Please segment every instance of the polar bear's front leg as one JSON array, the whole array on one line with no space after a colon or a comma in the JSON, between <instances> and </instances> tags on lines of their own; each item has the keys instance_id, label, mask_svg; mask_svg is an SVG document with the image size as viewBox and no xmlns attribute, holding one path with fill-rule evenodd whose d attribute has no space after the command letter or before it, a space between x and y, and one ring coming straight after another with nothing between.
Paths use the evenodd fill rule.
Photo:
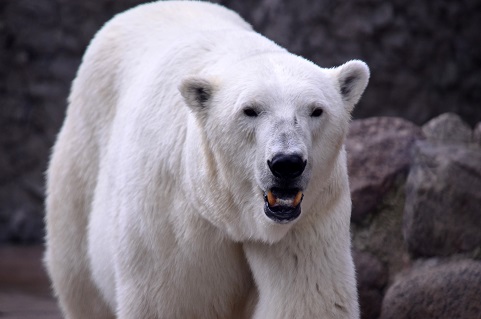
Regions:
<instances>
[{"instance_id":1,"label":"polar bear's front leg","mask_svg":"<svg viewBox=\"0 0 481 319\"><path fill-rule=\"evenodd\" d=\"M306 318L319 318L330 319L339 318L348 319L359 318L359 313L354 269L350 249L349 221L345 219L341 221L335 216L327 216L315 223L303 220L303 225L298 225L279 242L275 244L249 243L244 245L245 252L253 273L259 292L259 301L255 311L254 319Z\"/></svg>"}]
</instances>

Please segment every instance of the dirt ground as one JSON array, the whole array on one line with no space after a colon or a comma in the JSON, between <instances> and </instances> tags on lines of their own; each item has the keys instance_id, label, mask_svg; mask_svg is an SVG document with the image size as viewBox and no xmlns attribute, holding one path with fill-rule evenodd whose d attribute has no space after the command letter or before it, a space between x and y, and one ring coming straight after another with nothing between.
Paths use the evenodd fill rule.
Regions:
<instances>
[{"instance_id":1,"label":"dirt ground","mask_svg":"<svg viewBox=\"0 0 481 319\"><path fill-rule=\"evenodd\" d=\"M0 246L0 319L62 319L61 313L51 292L49 281L41 260L43 250L43 246Z\"/></svg>"}]
</instances>

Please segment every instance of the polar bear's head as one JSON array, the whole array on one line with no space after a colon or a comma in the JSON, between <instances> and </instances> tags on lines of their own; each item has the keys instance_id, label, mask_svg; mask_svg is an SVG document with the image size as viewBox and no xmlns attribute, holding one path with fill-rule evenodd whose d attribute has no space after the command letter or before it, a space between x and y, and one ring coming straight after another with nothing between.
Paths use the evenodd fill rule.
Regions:
<instances>
[{"instance_id":1,"label":"polar bear's head","mask_svg":"<svg viewBox=\"0 0 481 319\"><path fill-rule=\"evenodd\" d=\"M358 61L351 61L337 68L323 69L306 60L290 54L275 54L245 60L234 65L224 65L211 74L188 77L181 83L180 90L186 103L192 110L201 133L201 144L205 157L209 158L206 163L213 172L204 191L208 193L211 189L226 196L205 196L230 203L218 203L215 215L207 218L224 228L236 239L254 238L272 242L279 240L295 222L309 212L307 208L315 201L317 196L329 183L336 165L345 165L339 157L342 151L351 111L360 98L368 82L369 70L365 63ZM210 203L209 208L217 204Z\"/></svg>"}]
</instances>

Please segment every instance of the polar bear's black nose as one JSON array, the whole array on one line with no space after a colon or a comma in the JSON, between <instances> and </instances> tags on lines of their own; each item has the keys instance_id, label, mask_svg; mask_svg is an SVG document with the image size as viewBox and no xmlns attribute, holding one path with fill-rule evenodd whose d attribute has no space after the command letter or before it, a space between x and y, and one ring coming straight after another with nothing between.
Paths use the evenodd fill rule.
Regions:
<instances>
[{"instance_id":1,"label":"polar bear's black nose","mask_svg":"<svg viewBox=\"0 0 481 319\"><path fill-rule=\"evenodd\" d=\"M269 159L267 162L269 167L271 171L276 177L286 179L290 179L295 178L301 175L305 168L307 162L302 159L302 157L296 154L287 155L285 154L276 154L271 161Z\"/></svg>"}]
</instances>

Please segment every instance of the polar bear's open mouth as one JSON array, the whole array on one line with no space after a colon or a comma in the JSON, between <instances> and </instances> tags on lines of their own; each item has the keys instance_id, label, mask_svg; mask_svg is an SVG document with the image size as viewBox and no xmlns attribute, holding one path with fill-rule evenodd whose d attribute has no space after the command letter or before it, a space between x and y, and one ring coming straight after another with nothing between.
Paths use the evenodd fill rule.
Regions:
<instances>
[{"instance_id":1,"label":"polar bear's open mouth","mask_svg":"<svg viewBox=\"0 0 481 319\"><path fill-rule=\"evenodd\" d=\"M265 205L264 210L266 215L271 219L276 222L281 223L286 223L291 221L295 219L300 215L301 211L301 203L304 195L301 190L297 189L289 189L273 188L264 195Z\"/></svg>"}]
</instances>

